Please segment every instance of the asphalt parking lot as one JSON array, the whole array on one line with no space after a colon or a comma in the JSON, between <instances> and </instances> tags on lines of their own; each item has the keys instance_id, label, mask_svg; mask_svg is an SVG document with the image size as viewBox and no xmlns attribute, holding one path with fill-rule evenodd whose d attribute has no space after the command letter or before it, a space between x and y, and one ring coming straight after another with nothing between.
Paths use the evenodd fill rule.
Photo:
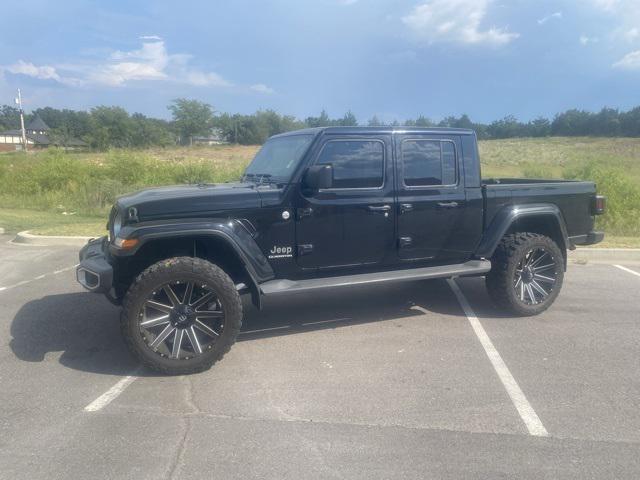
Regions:
<instances>
[{"instance_id":1,"label":"asphalt parking lot","mask_svg":"<svg viewBox=\"0 0 640 480\"><path fill-rule=\"evenodd\" d=\"M640 478L640 266L626 265L627 270L605 264L570 265L558 302L540 317L508 319L490 305L481 279L442 280L336 290L268 299L260 314L246 302L246 323L238 343L211 371L188 377L161 377L139 369L126 350L118 332L118 309L99 296L84 292L74 279L75 248L8 245L9 237L0 237L0 478L150 478L293 478L532 478Z\"/></svg>"}]
</instances>

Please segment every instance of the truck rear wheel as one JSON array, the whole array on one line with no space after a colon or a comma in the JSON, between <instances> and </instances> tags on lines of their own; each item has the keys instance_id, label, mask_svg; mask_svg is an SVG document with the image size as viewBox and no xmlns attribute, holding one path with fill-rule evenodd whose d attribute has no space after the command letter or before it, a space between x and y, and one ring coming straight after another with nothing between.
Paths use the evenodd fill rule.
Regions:
<instances>
[{"instance_id":1,"label":"truck rear wheel","mask_svg":"<svg viewBox=\"0 0 640 480\"><path fill-rule=\"evenodd\" d=\"M557 297L562 286L564 273L564 259L561 250L553 240L543 235L525 232L504 235L492 258L492 269L486 277L487 290L496 305L514 314L522 316L537 315L550 307Z\"/></svg>"},{"instance_id":2,"label":"truck rear wheel","mask_svg":"<svg viewBox=\"0 0 640 480\"><path fill-rule=\"evenodd\" d=\"M121 320L121 328L124 339L132 352L145 366L165 374L187 374L207 370L227 352L235 341L242 324L242 302L231 278L219 267L203 259L187 257L177 257L158 262L142 272L130 287L124 299Z\"/></svg>"}]
</instances>

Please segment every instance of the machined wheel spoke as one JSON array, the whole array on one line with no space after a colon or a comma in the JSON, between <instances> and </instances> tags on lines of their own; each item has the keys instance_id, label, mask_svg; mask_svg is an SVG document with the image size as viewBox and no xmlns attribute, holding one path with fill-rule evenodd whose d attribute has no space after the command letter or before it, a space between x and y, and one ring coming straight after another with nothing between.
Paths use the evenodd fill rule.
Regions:
<instances>
[{"instance_id":1,"label":"machined wheel spoke","mask_svg":"<svg viewBox=\"0 0 640 480\"><path fill-rule=\"evenodd\" d=\"M521 282L520 285L520 300L524 302L524 293L525 289L524 282Z\"/></svg>"},{"instance_id":2,"label":"machined wheel spoke","mask_svg":"<svg viewBox=\"0 0 640 480\"><path fill-rule=\"evenodd\" d=\"M530 266L534 259L535 253L536 252L530 252L528 256L529 257L525 257L524 262L524 267L526 267Z\"/></svg>"},{"instance_id":3,"label":"machined wheel spoke","mask_svg":"<svg viewBox=\"0 0 640 480\"><path fill-rule=\"evenodd\" d=\"M548 296L548 292L538 283L534 280L531 283L532 288L542 295L544 297L542 298L546 298Z\"/></svg>"},{"instance_id":4,"label":"machined wheel spoke","mask_svg":"<svg viewBox=\"0 0 640 480\"><path fill-rule=\"evenodd\" d=\"M526 285L525 283L527 293L530 298L532 304L536 304L537 302L535 295L531 286L531 284L527 283Z\"/></svg>"},{"instance_id":5,"label":"machined wheel spoke","mask_svg":"<svg viewBox=\"0 0 640 480\"><path fill-rule=\"evenodd\" d=\"M157 302L153 300L147 300L145 304L146 307L149 307L165 313L168 313L172 311L173 307L168 305Z\"/></svg>"},{"instance_id":6,"label":"machined wheel spoke","mask_svg":"<svg viewBox=\"0 0 640 480\"><path fill-rule=\"evenodd\" d=\"M187 329L186 330L187 335L193 348L196 353L200 354L202 353L202 349L199 341L196 335L195 330L193 326L192 326Z\"/></svg>"},{"instance_id":7,"label":"machined wheel spoke","mask_svg":"<svg viewBox=\"0 0 640 480\"><path fill-rule=\"evenodd\" d=\"M171 353L172 358L179 358L179 355L183 338L184 334L184 330L182 329L176 329L173 346L172 349L172 355Z\"/></svg>"},{"instance_id":8,"label":"machined wheel spoke","mask_svg":"<svg viewBox=\"0 0 640 480\"><path fill-rule=\"evenodd\" d=\"M180 305L180 300L176 294L171 287L171 285L164 285L162 288L173 305Z\"/></svg>"},{"instance_id":9,"label":"machined wheel spoke","mask_svg":"<svg viewBox=\"0 0 640 480\"><path fill-rule=\"evenodd\" d=\"M531 262L529 266L533 268L537 266L542 260L543 259L547 256L547 252L546 251L541 254L535 261Z\"/></svg>"},{"instance_id":10,"label":"machined wheel spoke","mask_svg":"<svg viewBox=\"0 0 640 480\"><path fill-rule=\"evenodd\" d=\"M157 349L157 347L176 329L170 324L169 323L162 331L154 340L150 345L152 348Z\"/></svg>"},{"instance_id":11,"label":"machined wheel spoke","mask_svg":"<svg viewBox=\"0 0 640 480\"><path fill-rule=\"evenodd\" d=\"M201 321L197 319L196 320L194 326L196 328L200 330L208 335L212 337L216 337L220 335L214 330Z\"/></svg>"},{"instance_id":12,"label":"machined wheel spoke","mask_svg":"<svg viewBox=\"0 0 640 480\"><path fill-rule=\"evenodd\" d=\"M536 272L544 271L553 268L555 268L555 264L551 263L553 264L549 264L541 266L537 266L533 268L533 271Z\"/></svg>"},{"instance_id":13,"label":"machined wheel spoke","mask_svg":"<svg viewBox=\"0 0 640 480\"><path fill-rule=\"evenodd\" d=\"M542 275L536 273L533 277L535 281L536 280L541 281L549 283L555 283L555 278L550 277Z\"/></svg>"},{"instance_id":14,"label":"machined wheel spoke","mask_svg":"<svg viewBox=\"0 0 640 480\"><path fill-rule=\"evenodd\" d=\"M155 318L151 319L147 319L141 322L140 325L141 327L148 328L152 327L169 323L169 316L168 314Z\"/></svg>"},{"instance_id":15,"label":"machined wheel spoke","mask_svg":"<svg viewBox=\"0 0 640 480\"><path fill-rule=\"evenodd\" d=\"M518 274L517 279L514 285L514 288L518 288L522 281L522 276Z\"/></svg>"},{"instance_id":16,"label":"machined wheel spoke","mask_svg":"<svg viewBox=\"0 0 640 480\"><path fill-rule=\"evenodd\" d=\"M167 284L163 286L163 289L167 296L174 306L178 305L181 303L171 286Z\"/></svg>"},{"instance_id":17,"label":"machined wheel spoke","mask_svg":"<svg viewBox=\"0 0 640 480\"><path fill-rule=\"evenodd\" d=\"M182 303L186 305L190 305L194 287L194 283L192 282L188 282L185 291L184 297Z\"/></svg>"},{"instance_id":18,"label":"machined wheel spoke","mask_svg":"<svg viewBox=\"0 0 640 480\"><path fill-rule=\"evenodd\" d=\"M190 305L194 310L203 305L214 297L214 293L212 292L208 292L205 294L197 300Z\"/></svg>"}]
</instances>

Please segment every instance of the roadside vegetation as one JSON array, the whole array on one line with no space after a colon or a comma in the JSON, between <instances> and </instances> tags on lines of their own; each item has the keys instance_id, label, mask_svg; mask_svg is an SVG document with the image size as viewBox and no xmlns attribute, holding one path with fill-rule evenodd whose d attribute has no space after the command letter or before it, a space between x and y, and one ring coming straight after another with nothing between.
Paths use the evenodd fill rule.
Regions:
<instances>
[{"instance_id":1,"label":"roadside vegetation","mask_svg":"<svg viewBox=\"0 0 640 480\"><path fill-rule=\"evenodd\" d=\"M237 180L259 146L222 145L207 147L180 147L140 149L114 149L104 152L66 152L58 148L28 154L14 153L0 155L0 225L10 232L29 228L43 234L102 235L108 210L118 195L150 186L192 183L213 183ZM596 181L599 192L608 196L608 213L598 219L599 225L608 232L608 246L640 246L640 138L551 137L547 138L521 138L480 141L480 147L484 177L510 177L584 179Z\"/></svg>"}]
</instances>

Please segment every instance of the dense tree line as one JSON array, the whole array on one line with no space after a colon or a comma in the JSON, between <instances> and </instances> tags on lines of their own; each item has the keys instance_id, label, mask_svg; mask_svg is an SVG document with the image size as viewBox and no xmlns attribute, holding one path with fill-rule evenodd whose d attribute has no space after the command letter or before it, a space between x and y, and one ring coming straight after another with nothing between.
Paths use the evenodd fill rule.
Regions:
<instances>
[{"instance_id":1,"label":"dense tree line","mask_svg":"<svg viewBox=\"0 0 640 480\"><path fill-rule=\"evenodd\" d=\"M51 134L63 146L66 139L77 138L85 140L92 148L102 150L114 147L139 148L180 144L191 144L194 138L214 135L225 141L242 144L261 144L271 135L306 127L341 126L355 126L360 123L350 110L341 117L331 118L324 109L318 116L311 116L302 120L270 110L261 110L249 115L241 114L217 113L212 106L196 100L176 99L168 107L173 120L151 118L139 113L130 114L121 107L98 106L88 111L61 110L48 107L36 109L25 116L27 123L37 114L52 128ZM414 119L386 123L375 116L360 124L371 126L399 125L430 127L473 128L481 139L494 139L519 137L574 136L623 136L640 137L640 106L628 111L606 108L596 112L573 109L556 115L552 120L542 117L523 123L513 116L507 116L489 124L475 123L465 114L459 117L451 116L435 122L421 115ZM0 106L0 130L19 129L19 112L14 106Z\"/></svg>"}]
</instances>

